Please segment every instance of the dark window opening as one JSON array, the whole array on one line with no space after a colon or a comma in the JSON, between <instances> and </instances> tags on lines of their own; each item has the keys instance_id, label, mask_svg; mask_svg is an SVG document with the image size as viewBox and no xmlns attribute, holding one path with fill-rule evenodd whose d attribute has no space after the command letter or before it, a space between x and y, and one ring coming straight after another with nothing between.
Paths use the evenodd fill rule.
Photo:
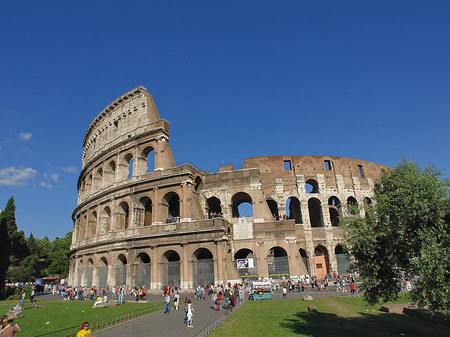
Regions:
<instances>
[{"instance_id":1,"label":"dark window opening","mask_svg":"<svg viewBox=\"0 0 450 337\"><path fill-rule=\"evenodd\" d=\"M292 170L291 161L289 160L285 160L284 163L284 170L286 171L290 171Z\"/></svg>"},{"instance_id":2,"label":"dark window opening","mask_svg":"<svg viewBox=\"0 0 450 337\"><path fill-rule=\"evenodd\" d=\"M325 166L325 170L329 171L332 170L331 165L331 161L329 160L325 160L324 162Z\"/></svg>"},{"instance_id":3,"label":"dark window opening","mask_svg":"<svg viewBox=\"0 0 450 337\"><path fill-rule=\"evenodd\" d=\"M364 178L365 177L364 174L363 166L362 165L358 165L358 169L359 175L360 178Z\"/></svg>"}]
</instances>

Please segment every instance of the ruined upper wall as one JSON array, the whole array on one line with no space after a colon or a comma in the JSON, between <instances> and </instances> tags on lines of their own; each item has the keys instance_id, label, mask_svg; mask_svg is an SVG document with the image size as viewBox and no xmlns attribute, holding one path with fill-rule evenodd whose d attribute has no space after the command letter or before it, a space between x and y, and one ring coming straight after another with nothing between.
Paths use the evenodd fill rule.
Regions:
<instances>
[{"instance_id":1,"label":"ruined upper wall","mask_svg":"<svg viewBox=\"0 0 450 337\"><path fill-rule=\"evenodd\" d=\"M151 130L163 132L169 137L169 124L166 120L161 120L155 104L152 95L147 92L146 88L142 86L138 87L126 93L115 100L102 110L90 124L83 140L83 145L84 149L82 157L83 166L101 151L119 142Z\"/></svg>"}]
</instances>

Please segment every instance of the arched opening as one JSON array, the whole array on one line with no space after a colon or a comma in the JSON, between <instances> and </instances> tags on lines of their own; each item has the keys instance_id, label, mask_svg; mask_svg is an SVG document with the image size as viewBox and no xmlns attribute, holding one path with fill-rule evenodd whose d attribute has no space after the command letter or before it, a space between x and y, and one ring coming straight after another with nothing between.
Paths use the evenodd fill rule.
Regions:
<instances>
[{"instance_id":1,"label":"arched opening","mask_svg":"<svg viewBox=\"0 0 450 337\"><path fill-rule=\"evenodd\" d=\"M174 192L170 192L165 195L163 202L163 205L167 207L167 216L166 223L172 223L180 221L180 199L178 195Z\"/></svg>"},{"instance_id":2,"label":"arched opening","mask_svg":"<svg viewBox=\"0 0 450 337\"><path fill-rule=\"evenodd\" d=\"M162 264L163 280L164 285L175 286L180 286L180 256L175 250L169 250L164 253L162 260Z\"/></svg>"},{"instance_id":3,"label":"arched opening","mask_svg":"<svg viewBox=\"0 0 450 337\"><path fill-rule=\"evenodd\" d=\"M333 196L328 199L329 211L330 219L332 226L338 226L339 224L339 218L341 215L341 204L340 200L337 197Z\"/></svg>"},{"instance_id":4,"label":"arched opening","mask_svg":"<svg viewBox=\"0 0 450 337\"><path fill-rule=\"evenodd\" d=\"M125 286L127 282L127 260L125 256L126 255L120 254L118 257L116 265L116 286Z\"/></svg>"},{"instance_id":5,"label":"arched opening","mask_svg":"<svg viewBox=\"0 0 450 337\"><path fill-rule=\"evenodd\" d=\"M212 197L207 199L208 211L208 216L211 220L211 218L220 217L222 216L222 212L221 203L219 199L215 197Z\"/></svg>"},{"instance_id":6,"label":"arched opening","mask_svg":"<svg viewBox=\"0 0 450 337\"><path fill-rule=\"evenodd\" d=\"M374 210L373 203L371 199L367 197L365 197L364 200L364 205L365 217L367 218L371 216L374 217Z\"/></svg>"},{"instance_id":7,"label":"arched opening","mask_svg":"<svg viewBox=\"0 0 450 337\"><path fill-rule=\"evenodd\" d=\"M313 179L310 179L306 181L305 186L306 193L319 193L319 189L317 181Z\"/></svg>"},{"instance_id":8,"label":"arched opening","mask_svg":"<svg viewBox=\"0 0 450 337\"><path fill-rule=\"evenodd\" d=\"M90 237L95 236L96 232L97 222L97 212L95 211L93 211L90 216L90 218L88 222L88 237Z\"/></svg>"},{"instance_id":9,"label":"arched opening","mask_svg":"<svg viewBox=\"0 0 450 337\"><path fill-rule=\"evenodd\" d=\"M108 271L108 263L106 258L104 257L103 257L100 259L99 266L97 269L99 280L98 286L101 290L101 288L106 289L107 285Z\"/></svg>"},{"instance_id":10,"label":"arched opening","mask_svg":"<svg viewBox=\"0 0 450 337\"><path fill-rule=\"evenodd\" d=\"M111 211L109 207L107 206L103 209L102 216L102 227L101 234L104 234L109 232L110 231L111 215Z\"/></svg>"},{"instance_id":11,"label":"arched opening","mask_svg":"<svg viewBox=\"0 0 450 337\"><path fill-rule=\"evenodd\" d=\"M314 259L315 265L316 275L318 279L322 279L329 273L329 269L328 252L326 248L322 246L318 246L314 251L315 256Z\"/></svg>"},{"instance_id":12,"label":"arched opening","mask_svg":"<svg viewBox=\"0 0 450 337\"><path fill-rule=\"evenodd\" d=\"M288 219L294 219L296 224L300 224L303 223L302 218L301 207L299 199L295 197L291 197L287 200L286 205L286 210Z\"/></svg>"},{"instance_id":13,"label":"arched opening","mask_svg":"<svg viewBox=\"0 0 450 337\"><path fill-rule=\"evenodd\" d=\"M237 251L234 255L235 263L239 273L240 277L244 279L258 279L258 274L257 261L254 254L252 250L243 248Z\"/></svg>"},{"instance_id":14,"label":"arched opening","mask_svg":"<svg viewBox=\"0 0 450 337\"><path fill-rule=\"evenodd\" d=\"M96 191L102 187L103 179L103 169L101 168L100 167L97 171L95 178L95 184L94 182L95 187L94 187Z\"/></svg>"},{"instance_id":15,"label":"arched opening","mask_svg":"<svg viewBox=\"0 0 450 337\"><path fill-rule=\"evenodd\" d=\"M140 220L139 218L139 223L145 227L147 226L151 226L152 222L152 203L149 197L144 197L140 199L140 203L142 208L139 209L139 214Z\"/></svg>"},{"instance_id":16,"label":"arched opening","mask_svg":"<svg viewBox=\"0 0 450 337\"><path fill-rule=\"evenodd\" d=\"M119 204L119 228L122 229L128 229L129 227L129 207L127 203L127 202L124 201Z\"/></svg>"},{"instance_id":17,"label":"arched opening","mask_svg":"<svg viewBox=\"0 0 450 337\"><path fill-rule=\"evenodd\" d=\"M200 248L195 251L193 255L193 281L194 285L198 284L201 285L210 283L214 284L214 266L213 255L208 249L204 248Z\"/></svg>"},{"instance_id":18,"label":"arched opening","mask_svg":"<svg viewBox=\"0 0 450 337\"><path fill-rule=\"evenodd\" d=\"M116 178L116 165L115 161L111 161L108 166L108 174L110 182L114 182Z\"/></svg>"},{"instance_id":19,"label":"arched opening","mask_svg":"<svg viewBox=\"0 0 450 337\"><path fill-rule=\"evenodd\" d=\"M138 254L135 267L136 273L135 275L136 279L136 286L139 287L144 287L147 289L151 288L150 287L151 281L151 264L149 255L143 252Z\"/></svg>"},{"instance_id":20,"label":"arched opening","mask_svg":"<svg viewBox=\"0 0 450 337\"><path fill-rule=\"evenodd\" d=\"M339 245L338 244L335 248L335 254L337 263L338 271L338 275L344 275L348 274L349 270L350 270L349 255L347 251L345 250L343 246Z\"/></svg>"},{"instance_id":21,"label":"arched opening","mask_svg":"<svg viewBox=\"0 0 450 337\"><path fill-rule=\"evenodd\" d=\"M311 227L323 227L323 218L321 204L320 200L316 198L310 198L308 201L308 207L310 219Z\"/></svg>"},{"instance_id":22,"label":"arched opening","mask_svg":"<svg viewBox=\"0 0 450 337\"><path fill-rule=\"evenodd\" d=\"M304 265L305 271L306 269L307 274L310 274L309 261L309 257L307 255L306 251L304 249L300 248L299 251L302 261Z\"/></svg>"},{"instance_id":23,"label":"arched opening","mask_svg":"<svg viewBox=\"0 0 450 337\"><path fill-rule=\"evenodd\" d=\"M145 173L149 173L154 171L155 165L155 153L153 147L149 146L142 151L142 157L144 158L146 167L145 168Z\"/></svg>"},{"instance_id":24,"label":"arched opening","mask_svg":"<svg viewBox=\"0 0 450 337\"><path fill-rule=\"evenodd\" d=\"M267 199L267 203L273 218L276 220L280 219L279 218L278 206L276 201L271 199Z\"/></svg>"},{"instance_id":25,"label":"arched opening","mask_svg":"<svg viewBox=\"0 0 450 337\"><path fill-rule=\"evenodd\" d=\"M348 197L347 201L347 205L348 213L352 215L356 215L358 212L358 207L357 200L353 197Z\"/></svg>"},{"instance_id":26,"label":"arched opening","mask_svg":"<svg viewBox=\"0 0 450 337\"><path fill-rule=\"evenodd\" d=\"M133 175L133 156L131 154L127 154L124 158L124 162L127 168L128 173L127 174L127 178L130 179Z\"/></svg>"},{"instance_id":27,"label":"arched opening","mask_svg":"<svg viewBox=\"0 0 450 337\"><path fill-rule=\"evenodd\" d=\"M86 287L90 288L91 287L93 286L92 281L93 283L93 273L94 267L93 260L91 259L89 259L87 265L87 280Z\"/></svg>"},{"instance_id":28,"label":"arched opening","mask_svg":"<svg viewBox=\"0 0 450 337\"><path fill-rule=\"evenodd\" d=\"M289 270L288 257L287 253L283 248L279 247L274 247L269 250L267 257L268 269L269 277L276 279L285 279L290 277Z\"/></svg>"},{"instance_id":29,"label":"arched opening","mask_svg":"<svg viewBox=\"0 0 450 337\"><path fill-rule=\"evenodd\" d=\"M253 217L253 208L251 196L244 192L240 192L232 196L232 217Z\"/></svg>"},{"instance_id":30,"label":"arched opening","mask_svg":"<svg viewBox=\"0 0 450 337\"><path fill-rule=\"evenodd\" d=\"M198 176L197 178L196 176L195 183L195 191L201 190L202 188L202 179Z\"/></svg>"},{"instance_id":31,"label":"arched opening","mask_svg":"<svg viewBox=\"0 0 450 337\"><path fill-rule=\"evenodd\" d=\"M80 287L81 286L82 286L81 282L82 278L83 266L83 260L81 260L79 261L78 270L78 277L76 285Z\"/></svg>"}]
</instances>

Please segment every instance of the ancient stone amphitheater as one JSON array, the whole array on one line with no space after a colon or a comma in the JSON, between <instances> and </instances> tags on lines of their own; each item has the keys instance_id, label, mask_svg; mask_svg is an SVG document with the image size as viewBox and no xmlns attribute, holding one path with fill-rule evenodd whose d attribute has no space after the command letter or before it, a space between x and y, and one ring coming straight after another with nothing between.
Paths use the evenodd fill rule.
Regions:
<instances>
[{"instance_id":1,"label":"ancient stone amphitheater","mask_svg":"<svg viewBox=\"0 0 450 337\"><path fill-rule=\"evenodd\" d=\"M82 169L78 181L78 204L72 215L74 226L70 257L69 283L74 286L82 285L103 287L116 285L143 286L150 290L161 289L163 284L180 285L183 289L204 282L224 283L245 278L270 277L274 279L295 278L306 274L321 277L327 273L346 274L348 266L348 257L342 247L343 236L338 219L349 215L349 205L356 205L363 216L366 204L371 204L374 181L385 166L362 160L325 156L274 156L245 158L241 169L234 169L232 165L221 167L218 172L208 173L188 164L177 166L169 142L169 123L160 117L152 97L143 86L139 86L120 97L106 107L90 124L83 140Z\"/></svg>"}]
</instances>

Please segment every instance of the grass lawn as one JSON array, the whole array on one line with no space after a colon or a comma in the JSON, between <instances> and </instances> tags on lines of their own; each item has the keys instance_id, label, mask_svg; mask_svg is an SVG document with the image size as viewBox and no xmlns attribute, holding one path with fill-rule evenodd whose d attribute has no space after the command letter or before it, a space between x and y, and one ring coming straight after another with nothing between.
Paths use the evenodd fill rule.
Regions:
<instances>
[{"instance_id":1,"label":"grass lawn","mask_svg":"<svg viewBox=\"0 0 450 337\"><path fill-rule=\"evenodd\" d=\"M29 301L24 304L23 318L14 320L22 330L17 336L29 337L74 326L81 326L82 322L87 321L92 322L104 318L114 316L118 314L125 313L151 306L153 304L145 303L126 303L122 305L109 308L100 308L92 309L93 302L87 301L62 301L38 300L38 305L45 305L45 308L33 309ZM0 304L0 314L3 315L12 307L16 305L19 301L2 301Z\"/></svg>"},{"instance_id":2,"label":"grass lawn","mask_svg":"<svg viewBox=\"0 0 450 337\"><path fill-rule=\"evenodd\" d=\"M378 310L382 305L369 306L359 297L352 298L342 297L318 298L311 301L305 301L298 299L263 301L248 301L246 305L239 309L219 326L210 336L214 337L237 336L325 336L329 337L344 336L372 336L376 337L387 336L450 336L449 328L437 325L430 322L398 314L391 314L383 313ZM309 312L307 307L313 303L317 308L318 312Z\"/></svg>"}]
</instances>

